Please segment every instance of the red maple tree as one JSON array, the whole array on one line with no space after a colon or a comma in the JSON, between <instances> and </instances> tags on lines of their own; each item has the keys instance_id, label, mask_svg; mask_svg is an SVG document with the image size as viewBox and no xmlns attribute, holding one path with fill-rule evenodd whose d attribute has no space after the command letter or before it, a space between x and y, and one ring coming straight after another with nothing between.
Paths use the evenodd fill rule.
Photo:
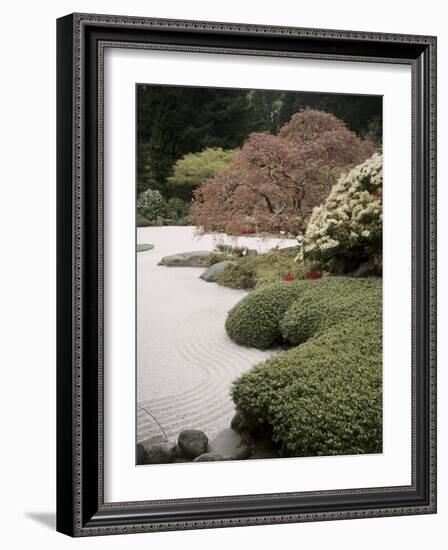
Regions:
<instances>
[{"instance_id":1,"label":"red maple tree","mask_svg":"<svg viewBox=\"0 0 448 550\"><path fill-rule=\"evenodd\" d=\"M339 176L372 155L374 151L373 143L361 139L347 128L344 123L329 113L308 110L295 114L287 124L283 126L277 135L265 133L251 133L228 167L198 187L194 194L192 216L196 224L206 230L224 231L230 234L237 234L252 227L254 232L270 232L285 231L295 234L303 231L305 223L313 208L325 199Z\"/></svg>"}]
</instances>

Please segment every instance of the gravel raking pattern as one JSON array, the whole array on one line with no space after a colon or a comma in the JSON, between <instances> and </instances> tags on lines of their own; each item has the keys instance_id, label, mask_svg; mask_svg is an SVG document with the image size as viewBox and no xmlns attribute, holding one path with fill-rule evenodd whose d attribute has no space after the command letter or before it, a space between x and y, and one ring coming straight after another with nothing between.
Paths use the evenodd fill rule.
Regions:
<instances>
[{"instance_id":1,"label":"gravel raking pattern","mask_svg":"<svg viewBox=\"0 0 448 550\"><path fill-rule=\"evenodd\" d=\"M157 266L163 256L185 251L214 249L214 239L209 234L197 240L191 227L147 227L138 229L138 242L155 244L154 250L138 253L137 261L137 442L150 438L155 442L175 439L182 429L202 429L210 438L223 429L229 427L235 409L230 395L231 384L241 374L272 355L272 351L261 351L236 345L226 334L224 325L228 310L245 295L246 291L230 289L198 279L203 268ZM256 239L249 239L249 247L257 247ZM258 247L267 247L266 241L259 240ZM292 244L285 241L278 241L283 245Z\"/></svg>"}]
</instances>

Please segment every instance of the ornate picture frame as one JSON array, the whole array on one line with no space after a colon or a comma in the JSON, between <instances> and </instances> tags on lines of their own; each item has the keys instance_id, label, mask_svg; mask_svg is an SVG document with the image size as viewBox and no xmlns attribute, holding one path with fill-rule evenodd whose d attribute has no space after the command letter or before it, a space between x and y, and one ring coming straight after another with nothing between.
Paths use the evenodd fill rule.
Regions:
<instances>
[{"instance_id":1,"label":"ornate picture frame","mask_svg":"<svg viewBox=\"0 0 448 550\"><path fill-rule=\"evenodd\" d=\"M57 530L71 536L83 536L343 519L436 513L436 37L425 36L172 20L89 14L72 14L58 20L57 25L57 194L58 268L57 431ZM242 55L408 65L412 72L412 204L412 480L411 485L296 492L286 492L161 500L153 499L149 490L145 501L106 502L104 496L104 250L103 158L104 150L104 52L107 47Z\"/></svg>"}]
</instances>

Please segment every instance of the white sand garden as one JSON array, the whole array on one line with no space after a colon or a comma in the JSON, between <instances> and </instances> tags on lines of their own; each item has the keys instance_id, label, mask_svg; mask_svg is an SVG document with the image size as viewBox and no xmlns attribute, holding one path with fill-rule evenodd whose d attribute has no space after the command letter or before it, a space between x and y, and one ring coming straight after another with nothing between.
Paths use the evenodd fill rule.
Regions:
<instances>
[{"instance_id":1,"label":"white sand garden","mask_svg":"<svg viewBox=\"0 0 448 550\"><path fill-rule=\"evenodd\" d=\"M178 253L199 250L212 250L218 241L251 248L263 252L276 246L283 247L295 245L295 240L248 237L231 238L221 235L195 236L194 226L138 227L137 243L151 243L155 248L137 254L137 442L151 438L154 442L176 438L180 431L186 429L201 429L210 437L229 426L234 408L229 392L232 381L255 364L264 360L274 353L240 346L231 341L225 332L224 324L228 310L245 295L245 291L230 289L198 278L205 268L158 266L162 257Z\"/></svg>"}]
</instances>

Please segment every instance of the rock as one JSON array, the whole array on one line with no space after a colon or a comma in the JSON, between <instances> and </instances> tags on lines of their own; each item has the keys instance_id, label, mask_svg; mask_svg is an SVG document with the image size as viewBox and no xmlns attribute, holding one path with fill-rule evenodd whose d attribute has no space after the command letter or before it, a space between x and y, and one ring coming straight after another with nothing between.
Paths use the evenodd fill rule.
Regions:
<instances>
[{"instance_id":1,"label":"rock","mask_svg":"<svg viewBox=\"0 0 448 550\"><path fill-rule=\"evenodd\" d=\"M146 449L146 454L144 458L144 464L161 464L170 463L173 461L174 455L175 444L166 442L153 445Z\"/></svg>"},{"instance_id":2,"label":"rock","mask_svg":"<svg viewBox=\"0 0 448 550\"><path fill-rule=\"evenodd\" d=\"M253 455L248 458L252 459L266 459L279 458L278 454L272 451L258 451L253 454Z\"/></svg>"},{"instance_id":3,"label":"rock","mask_svg":"<svg viewBox=\"0 0 448 550\"><path fill-rule=\"evenodd\" d=\"M157 435L142 441L137 444L137 464L146 464L145 459L148 449L152 446L156 444L162 443L166 443L165 439L161 435Z\"/></svg>"},{"instance_id":4,"label":"rock","mask_svg":"<svg viewBox=\"0 0 448 550\"><path fill-rule=\"evenodd\" d=\"M200 455L206 452L208 441L207 435L203 432L204 431L191 429L192 430L185 430L180 433L178 439L178 444L183 453L184 456L188 458L195 458Z\"/></svg>"},{"instance_id":5,"label":"rock","mask_svg":"<svg viewBox=\"0 0 448 550\"><path fill-rule=\"evenodd\" d=\"M245 418L241 412L237 411L233 417L232 416L231 424L231 428L236 431L240 432L248 430L248 427L247 422Z\"/></svg>"},{"instance_id":6,"label":"rock","mask_svg":"<svg viewBox=\"0 0 448 550\"><path fill-rule=\"evenodd\" d=\"M137 444L137 458L136 456L137 463L138 465L145 464L146 453L147 453L146 449L142 443L138 443L140 444Z\"/></svg>"},{"instance_id":7,"label":"rock","mask_svg":"<svg viewBox=\"0 0 448 550\"><path fill-rule=\"evenodd\" d=\"M229 265L233 263L233 262L225 260L225 261L218 262L214 264L204 271L200 276L200 278L207 282L215 282L218 275Z\"/></svg>"},{"instance_id":8,"label":"rock","mask_svg":"<svg viewBox=\"0 0 448 550\"><path fill-rule=\"evenodd\" d=\"M178 457L173 459L173 463L183 463L190 462L190 460L186 458Z\"/></svg>"},{"instance_id":9,"label":"rock","mask_svg":"<svg viewBox=\"0 0 448 550\"><path fill-rule=\"evenodd\" d=\"M216 461L219 461L224 460L223 456L219 454L211 453L203 453L194 459L194 462Z\"/></svg>"},{"instance_id":10,"label":"rock","mask_svg":"<svg viewBox=\"0 0 448 550\"><path fill-rule=\"evenodd\" d=\"M174 447L173 456L176 458L184 458L183 456L183 452L182 450L177 443L174 443Z\"/></svg>"},{"instance_id":11,"label":"rock","mask_svg":"<svg viewBox=\"0 0 448 550\"><path fill-rule=\"evenodd\" d=\"M353 277L358 278L366 277L370 275L373 275L375 271L375 266L370 262L365 262L361 264L360 264L357 270L354 272Z\"/></svg>"},{"instance_id":12,"label":"rock","mask_svg":"<svg viewBox=\"0 0 448 550\"><path fill-rule=\"evenodd\" d=\"M209 444L207 449L207 453L218 454L222 456L224 460L238 460L247 458L250 454L250 448L243 440L240 434L231 428L221 430Z\"/></svg>"},{"instance_id":13,"label":"rock","mask_svg":"<svg viewBox=\"0 0 448 550\"><path fill-rule=\"evenodd\" d=\"M253 256L258 255L258 251L255 249L247 249L245 253L245 256Z\"/></svg>"},{"instance_id":14,"label":"rock","mask_svg":"<svg viewBox=\"0 0 448 550\"><path fill-rule=\"evenodd\" d=\"M206 267L205 260L209 253L209 251L194 251L190 252L179 253L162 258L158 264L169 267Z\"/></svg>"}]
</instances>

